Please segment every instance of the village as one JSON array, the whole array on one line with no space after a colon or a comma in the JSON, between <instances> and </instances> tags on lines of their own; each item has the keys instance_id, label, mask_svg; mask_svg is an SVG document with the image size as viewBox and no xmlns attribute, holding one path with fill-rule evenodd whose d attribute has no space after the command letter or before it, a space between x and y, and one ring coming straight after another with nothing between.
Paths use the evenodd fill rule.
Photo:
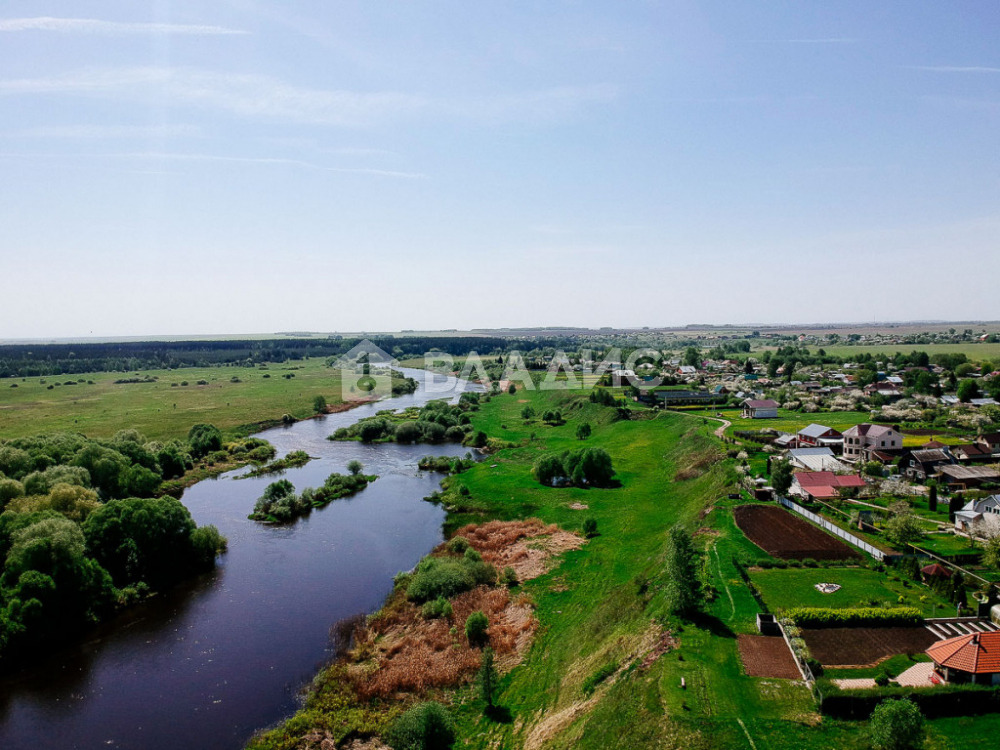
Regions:
<instances>
[{"instance_id":1,"label":"village","mask_svg":"<svg viewBox=\"0 0 1000 750\"><path fill-rule=\"evenodd\" d=\"M636 403L697 415L720 424L716 431L737 463L741 491L728 499L735 525L763 555L738 562L739 573L759 604L758 636L740 636L740 652L746 674L807 680L824 714L844 718L861 716L886 695L907 694L929 715L963 715L997 710L991 699L961 691L1000 685L1000 410L995 399L1000 375L989 362L938 361L916 352L897 364L887 358L838 365L774 366L750 359L666 360L661 371L672 383L645 389L635 376L629 391Z\"/></svg>"}]
</instances>

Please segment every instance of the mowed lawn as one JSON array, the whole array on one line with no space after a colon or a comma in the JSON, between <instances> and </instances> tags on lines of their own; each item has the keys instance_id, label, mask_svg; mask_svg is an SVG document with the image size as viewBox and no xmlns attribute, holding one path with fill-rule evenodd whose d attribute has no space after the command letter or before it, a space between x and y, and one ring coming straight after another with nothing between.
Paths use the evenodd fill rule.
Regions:
<instances>
[{"instance_id":1,"label":"mowed lawn","mask_svg":"<svg viewBox=\"0 0 1000 750\"><path fill-rule=\"evenodd\" d=\"M122 428L137 429L151 439L160 440L185 437L192 424L208 421L229 434L244 432L260 422L279 419L286 413L298 419L313 414L313 399L322 394L331 405L340 402L340 371L327 367L322 357L283 364L269 364L266 369L231 366L118 373L107 372L0 380L0 440L55 431L77 431L91 437L109 437ZM116 384L115 380L148 376L156 382ZM69 379L79 384L62 385Z\"/></svg>"},{"instance_id":2,"label":"mowed lawn","mask_svg":"<svg viewBox=\"0 0 1000 750\"><path fill-rule=\"evenodd\" d=\"M888 574L865 568L832 568L801 568L754 570L750 576L770 610L785 610L797 607L817 607L842 608L876 606L911 606L920 609L926 617L952 615L955 609L926 586L910 582L908 587L901 580L893 581ZM818 583L839 584L842 588L831 594L823 594L814 587Z\"/></svg>"}]
</instances>

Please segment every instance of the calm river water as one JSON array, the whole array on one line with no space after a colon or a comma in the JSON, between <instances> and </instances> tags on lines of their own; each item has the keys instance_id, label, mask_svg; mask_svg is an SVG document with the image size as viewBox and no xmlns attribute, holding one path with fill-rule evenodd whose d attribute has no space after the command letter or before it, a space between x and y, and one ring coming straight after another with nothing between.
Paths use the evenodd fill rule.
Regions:
<instances>
[{"instance_id":1,"label":"calm river water","mask_svg":"<svg viewBox=\"0 0 1000 750\"><path fill-rule=\"evenodd\" d=\"M28 673L0 682L0 748L7 750L58 748L127 748L131 750L220 749L241 748L256 729L272 725L295 710L300 690L331 655L330 626L343 618L377 609L391 590L393 574L410 568L442 538L443 510L421 499L438 487L440 475L417 471L416 463L422 455L460 455L466 450L452 443L439 446L366 445L325 440L335 430L382 409L421 405L434 398L455 397L467 383L417 370L405 370L421 384L415 394L260 433L283 454L298 448L319 459L284 474L298 489L320 485L330 472L344 472L347 462L358 458L379 479L353 498L339 500L290 525L272 528L246 519L256 499L276 476L237 480L238 471L193 485L181 498L199 524L215 524L229 540L229 549L215 572L130 611L91 634L85 642L58 654Z\"/></svg>"}]
</instances>

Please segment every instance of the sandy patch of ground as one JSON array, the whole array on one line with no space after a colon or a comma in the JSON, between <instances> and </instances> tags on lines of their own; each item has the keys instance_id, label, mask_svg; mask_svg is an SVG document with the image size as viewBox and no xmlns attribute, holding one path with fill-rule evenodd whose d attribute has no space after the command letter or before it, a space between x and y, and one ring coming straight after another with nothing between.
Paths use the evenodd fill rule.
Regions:
<instances>
[{"instance_id":1,"label":"sandy patch of ground","mask_svg":"<svg viewBox=\"0 0 1000 750\"><path fill-rule=\"evenodd\" d=\"M558 711L547 716L532 728L525 739L524 750L537 750L590 710L596 703L599 698L595 695L588 700L574 703Z\"/></svg>"},{"instance_id":2,"label":"sandy patch of ground","mask_svg":"<svg viewBox=\"0 0 1000 750\"><path fill-rule=\"evenodd\" d=\"M584 510L589 509L589 505L577 502L569 504L569 508L575 510Z\"/></svg>"}]
</instances>

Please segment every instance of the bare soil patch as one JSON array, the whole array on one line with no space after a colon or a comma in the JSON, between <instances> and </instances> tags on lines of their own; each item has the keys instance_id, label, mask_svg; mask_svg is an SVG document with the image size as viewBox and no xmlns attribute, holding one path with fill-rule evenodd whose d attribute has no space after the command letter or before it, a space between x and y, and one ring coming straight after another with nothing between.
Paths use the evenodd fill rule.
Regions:
<instances>
[{"instance_id":1,"label":"bare soil patch","mask_svg":"<svg viewBox=\"0 0 1000 750\"><path fill-rule=\"evenodd\" d=\"M803 629L803 637L812 655L825 667L872 667L894 655L919 653L924 651L938 639L924 627L892 627L888 628L849 628Z\"/></svg>"},{"instance_id":2,"label":"bare soil patch","mask_svg":"<svg viewBox=\"0 0 1000 750\"><path fill-rule=\"evenodd\" d=\"M801 675L789 648L781 636L765 636L741 634L737 637L741 660L747 674L751 676L790 679L801 679Z\"/></svg>"},{"instance_id":3,"label":"bare soil patch","mask_svg":"<svg viewBox=\"0 0 1000 750\"><path fill-rule=\"evenodd\" d=\"M589 505L577 502L569 504L569 508L573 510L584 510L589 509Z\"/></svg>"},{"instance_id":4,"label":"bare soil patch","mask_svg":"<svg viewBox=\"0 0 1000 750\"><path fill-rule=\"evenodd\" d=\"M845 543L780 507L771 505L744 505L733 508L734 518L738 526L751 541L773 556L785 559L843 560L861 557L858 553Z\"/></svg>"}]
</instances>

